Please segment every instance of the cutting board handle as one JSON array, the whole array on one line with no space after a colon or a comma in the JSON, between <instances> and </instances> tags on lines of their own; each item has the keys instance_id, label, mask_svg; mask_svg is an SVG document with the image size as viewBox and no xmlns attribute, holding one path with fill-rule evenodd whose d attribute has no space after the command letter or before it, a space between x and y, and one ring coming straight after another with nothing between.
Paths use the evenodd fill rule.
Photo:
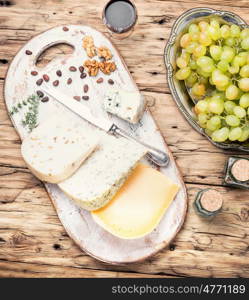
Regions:
<instances>
[{"instance_id":1,"label":"cutting board handle","mask_svg":"<svg viewBox=\"0 0 249 300\"><path fill-rule=\"evenodd\" d=\"M45 33L37 36L32 39L27 45L28 46L24 47L24 51L28 50L32 52L32 55L28 56L29 58L29 63L28 63L30 67L35 68L38 59L42 53L51 47L52 47L59 44L65 44L70 46L74 48L73 54L71 55L78 55L82 54L82 49L81 45L78 41L78 37L75 35L71 35L70 30L66 31L62 29L66 26L58 26L60 27L56 27Z\"/></svg>"}]
</instances>

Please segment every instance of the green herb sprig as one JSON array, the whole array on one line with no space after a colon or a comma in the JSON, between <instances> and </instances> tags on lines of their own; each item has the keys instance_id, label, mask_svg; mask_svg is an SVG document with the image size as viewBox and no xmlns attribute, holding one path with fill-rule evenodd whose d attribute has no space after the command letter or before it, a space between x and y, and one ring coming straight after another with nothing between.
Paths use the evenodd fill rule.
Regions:
<instances>
[{"instance_id":1,"label":"green herb sprig","mask_svg":"<svg viewBox=\"0 0 249 300\"><path fill-rule=\"evenodd\" d=\"M20 101L15 107L14 105L10 111L10 114L11 116L19 112L25 107L27 108L27 110L24 115L23 120L22 118L21 122L23 126L28 128L29 132L31 132L38 124L37 122L39 110L38 109L40 101L39 96L37 95L32 95L27 98L27 100Z\"/></svg>"}]
</instances>

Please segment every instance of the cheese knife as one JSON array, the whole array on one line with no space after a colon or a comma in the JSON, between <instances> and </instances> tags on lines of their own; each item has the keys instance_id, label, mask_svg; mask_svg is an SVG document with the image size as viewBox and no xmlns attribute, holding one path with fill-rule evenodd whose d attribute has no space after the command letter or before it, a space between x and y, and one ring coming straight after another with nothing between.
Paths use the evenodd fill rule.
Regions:
<instances>
[{"instance_id":1,"label":"cheese knife","mask_svg":"<svg viewBox=\"0 0 249 300\"><path fill-rule=\"evenodd\" d=\"M164 167L169 163L169 156L164 152L135 138L119 127L110 120L106 118L102 117L103 118L93 116L88 108L75 100L71 100L70 98L54 88L42 87L43 92L50 96L73 112L92 124L93 125L100 128L110 134L117 135L124 137L128 139L136 142L144 146L148 149L147 156L154 163L159 166Z\"/></svg>"}]
</instances>

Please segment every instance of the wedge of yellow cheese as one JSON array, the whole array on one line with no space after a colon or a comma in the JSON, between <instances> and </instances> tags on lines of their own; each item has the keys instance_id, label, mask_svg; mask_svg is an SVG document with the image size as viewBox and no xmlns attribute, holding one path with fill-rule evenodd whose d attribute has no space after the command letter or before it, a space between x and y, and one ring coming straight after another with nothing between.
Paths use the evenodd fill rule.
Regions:
<instances>
[{"instance_id":1,"label":"wedge of yellow cheese","mask_svg":"<svg viewBox=\"0 0 249 300\"><path fill-rule=\"evenodd\" d=\"M179 186L175 184L168 178L158 171L148 166L139 163L121 188L114 197L109 204L98 210L91 212L93 219L106 230L116 236L123 239L136 239L148 234L157 226L179 190Z\"/></svg>"}]
</instances>

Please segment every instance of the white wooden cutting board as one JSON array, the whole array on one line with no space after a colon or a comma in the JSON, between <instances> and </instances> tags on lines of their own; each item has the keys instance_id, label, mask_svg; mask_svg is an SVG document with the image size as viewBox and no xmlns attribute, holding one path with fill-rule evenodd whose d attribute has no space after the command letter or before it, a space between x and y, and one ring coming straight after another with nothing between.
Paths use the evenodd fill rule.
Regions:
<instances>
[{"instance_id":1,"label":"white wooden cutting board","mask_svg":"<svg viewBox=\"0 0 249 300\"><path fill-rule=\"evenodd\" d=\"M88 105L94 115L104 115L108 118L112 117L103 111L101 104L105 91L110 87L108 81L109 77L115 82L113 86L131 91L137 91L138 89L129 72L123 60L114 46L103 34L89 27L76 25L62 26L53 28L31 39L17 54L10 65L6 78L4 91L6 104L8 111L20 101L25 99L40 89L35 82L45 73L51 78L46 84L51 86L53 81L59 80L59 84L56 88L71 97L84 95L83 86L88 83L90 101L81 100L82 105ZM131 125L126 122L113 117L114 121L123 128L138 138L168 153L171 159L169 165L159 170L168 176L180 186L180 190L158 226L154 231L145 237L133 240L125 240L118 238L107 232L94 222L89 212L82 209L75 204L59 189L57 185L44 183L47 191L57 211L59 217L69 236L77 243L79 247L90 255L102 261L114 264L123 264L142 260L152 255L168 245L180 229L184 221L187 207L187 197L184 183L175 162L150 113L147 110L138 125ZM81 79L78 68L88 58L82 46L82 41L85 35L91 35L97 47L106 45L111 51L115 62L117 66L117 70L109 76L101 73L96 77L88 77ZM70 44L74 49L73 53L62 58L56 58L42 69L36 67L36 62L41 53L50 47L62 43ZM53 114L64 114L66 109L51 98L48 102L41 102L39 106L39 123ZM21 124L22 114L18 113L10 117L22 140L28 133L27 129ZM99 77L103 77L104 82L99 85L96 81ZM70 66L75 66L78 70L74 72L69 71ZM55 72L60 69L63 75L59 78ZM32 76L30 71L38 71L38 76ZM67 78L72 78L72 85L67 85ZM33 52L27 55L26 50Z\"/></svg>"}]
</instances>

